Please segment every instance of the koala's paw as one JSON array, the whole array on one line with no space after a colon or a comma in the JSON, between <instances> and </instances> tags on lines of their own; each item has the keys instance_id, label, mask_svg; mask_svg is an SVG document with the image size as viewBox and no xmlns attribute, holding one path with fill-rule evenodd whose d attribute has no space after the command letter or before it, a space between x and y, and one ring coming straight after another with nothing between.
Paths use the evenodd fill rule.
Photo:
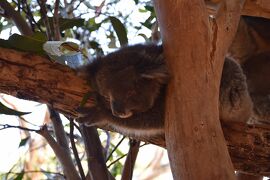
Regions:
<instances>
[{"instance_id":1,"label":"koala's paw","mask_svg":"<svg viewBox=\"0 0 270 180\"><path fill-rule=\"evenodd\" d=\"M101 109L97 107L93 107L91 108L81 108L77 110L77 111L81 113L79 118L76 119L77 122L82 123L87 126L102 126L106 125L106 112Z\"/></svg>"}]
</instances>

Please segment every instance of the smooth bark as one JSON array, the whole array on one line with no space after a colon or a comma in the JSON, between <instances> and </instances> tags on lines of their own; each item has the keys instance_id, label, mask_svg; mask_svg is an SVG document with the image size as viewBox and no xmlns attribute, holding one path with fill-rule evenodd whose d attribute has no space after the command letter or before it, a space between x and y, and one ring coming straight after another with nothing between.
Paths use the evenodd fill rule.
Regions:
<instances>
[{"instance_id":1,"label":"smooth bark","mask_svg":"<svg viewBox=\"0 0 270 180\"><path fill-rule=\"evenodd\" d=\"M166 108L165 134L166 144L170 161L172 172L175 179L193 180L198 178L207 180L210 179L235 179L233 168L226 146L219 120L218 106L219 86L223 61L226 53L235 33L240 16L242 1L223 1L216 17L209 18L204 1L192 0L171 0L167 1L157 0L154 2L161 31L165 55L172 77L171 81L168 88Z\"/></svg>"}]
</instances>

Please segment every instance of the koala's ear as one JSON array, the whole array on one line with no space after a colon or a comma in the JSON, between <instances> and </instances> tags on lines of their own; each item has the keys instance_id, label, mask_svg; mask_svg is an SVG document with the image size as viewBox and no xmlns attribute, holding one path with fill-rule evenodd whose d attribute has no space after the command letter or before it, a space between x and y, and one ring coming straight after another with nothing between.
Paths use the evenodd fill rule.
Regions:
<instances>
[{"instance_id":1,"label":"koala's ear","mask_svg":"<svg viewBox=\"0 0 270 180\"><path fill-rule=\"evenodd\" d=\"M155 80L161 84L167 84L170 78L167 67L166 66L162 66L160 67L155 69L149 70L143 73L141 73L141 77L144 78L148 79Z\"/></svg>"},{"instance_id":2,"label":"koala's ear","mask_svg":"<svg viewBox=\"0 0 270 180\"><path fill-rule=\"evenodd\" d=\"M99 68L99 62L98 60L94 60L93 62L83 66L79 67L76 69L75 70L78 76L79 76L86 79L93 79Z\"/></svg>"}]
</instances>

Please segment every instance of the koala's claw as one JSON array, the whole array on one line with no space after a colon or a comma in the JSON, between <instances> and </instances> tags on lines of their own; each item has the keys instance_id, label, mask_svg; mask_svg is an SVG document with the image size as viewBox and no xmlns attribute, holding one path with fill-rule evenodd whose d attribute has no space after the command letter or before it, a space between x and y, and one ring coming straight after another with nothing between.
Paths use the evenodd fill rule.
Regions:
<instances>
[{"instance_id":1,"label":"koala's claw","mask_svg":"<svg viewBox=\"0 0 270 180\"><path fill-rule=\"evenodd\" d=\"M103 112L100 108L96 107L89 108L85 108L81 107L79 111L84 113L84 115L76 119L77 122L82 123L87 126L103 126L105 124L106 120L106 112Z\"/></svg>"},{"instance_id":2,"label":"koala's claw","mask_svg":"<svg viewBox=\"0 0 270 180\"><path fill-rule=\"evenodd\" d=\"M75 110L79 113L79 117L84 117L89 115L94 107L79 107Z\"/></svg>"}]
</instances>

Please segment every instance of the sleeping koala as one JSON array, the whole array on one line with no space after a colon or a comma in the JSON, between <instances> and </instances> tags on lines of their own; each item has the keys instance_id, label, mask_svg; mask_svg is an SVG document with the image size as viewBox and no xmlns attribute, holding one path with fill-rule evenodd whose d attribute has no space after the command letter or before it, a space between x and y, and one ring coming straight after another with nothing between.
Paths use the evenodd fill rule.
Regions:
<instances>
[{"instance_id":1,"label":"sleeping koala","mask_svg":"<svg viewBox=\"0 0 270 180\"><path fill-rule=\"evenodd\" d=\"M147 45L136 45L122 48L119 50L106 56L97 58L91 63L79 69L79 74L83 75L88 80L95 92L92 94L96 102L96 106L89 108L80 108L79 110L83 116L77 121L88 126L108 126L121 133L128 136L142 137L159 135L164 133L165 89L169 79L169 75L163 54L162 46L151 44ZM226 58L223 72L220 93L220 119L224 121L247 121L252 111L252 103L247 90L246 81L245 77L239 65L234 61Z\"/></svg>"}]
</instances>

